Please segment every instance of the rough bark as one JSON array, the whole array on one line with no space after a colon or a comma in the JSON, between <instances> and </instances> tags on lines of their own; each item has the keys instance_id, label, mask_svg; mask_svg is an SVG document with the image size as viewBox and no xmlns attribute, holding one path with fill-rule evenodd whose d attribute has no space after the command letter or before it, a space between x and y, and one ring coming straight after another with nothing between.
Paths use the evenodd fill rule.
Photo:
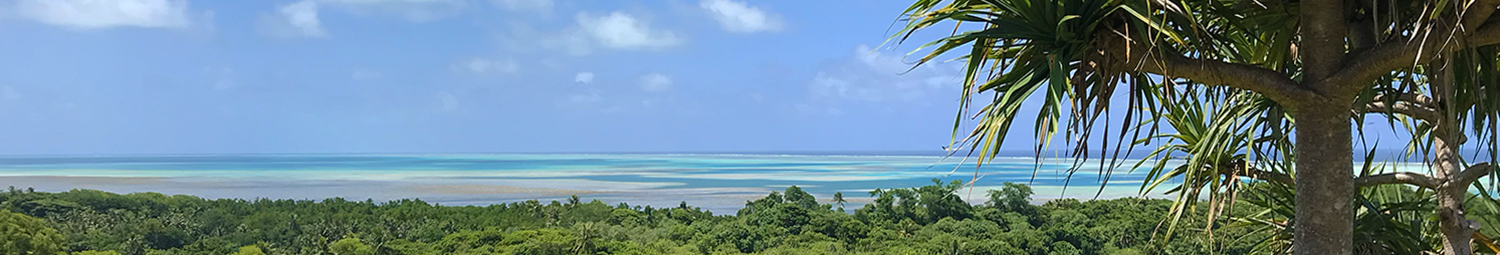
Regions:
<instances>
[{"instance_id":1,"label":"rough bark","mask_svg":"<svg viewBox=\"0 0 1500 255\"><path fill-rule=\"evenodd\" d=\"M1361 177L1355 179L1355 185L1360 188L1388 184L1407 184L1430 189L1436 189L1440 183L1431 177L1420 173L1406 172L1395 172Z\"/></svg>"},{"instance_id":2,"label":"rough bark","mask_svg":"<svg viewBox=\"0 0 1500 255\"><path fill-rule=\"evenodd\" d=\"M1458 178L1463 183L1472 183L1496 170L1492 164L1485 162L1487 163L1479 163L1471 166L1459 174Z\"/></svg>"},{"instance_id":3,"label":"rough bark","mask_svg":"<svg viewBox=\"0 0 1500 255\"><path fill-rule=\"evenodd\" d=\"M1457 178L1459 164L1456 152L1458 145L1446 142L1443 138L1434 139L1434 171L1436 178L1442 181L1435 193L1437 197L1439 222L1441 231L1443 233L1442 246L1445 255L1472 255L1471 237L1476 229L1472 228L1473 222L1467 219L1463 202L1467 192L1468 183L1462 183L1461 178Z\"/></svg>"},{"instance_id":4,"label":"rough bark","mask_svg":"<svg viewBox=\"0 0 1500 255\"><path fill-rule=\"evenodd\" d=\"M1370 82L1397 69L1427 64L1443 55L1465 48L1500 43L1500 17L1492 15L1500 0L1472 1L1456 20L1462 20L1461 29L1437 29L1410 33L1415 37L1380 40L1369 46L1370 38L1353 38L1356 49L1349 49L1350 32L1344 12L1346 0L1305 0L1300 3L1298 57L1303 63L1301 81L1294 81L1284 73L1256 66L1193 58L1172 54L1159 54L1150 44L1121 38L1104 49L1114 57L1111 61L1131 66L1133 70L1183 78L1209 86L1229 86L1258 92L1285 106L1297 120L1295 148L1296 196L1293 254L1302 255L1352 255L1353 202L1356 186L1353 170L1352 132L1350 115L1354 96L1369 86ZM1363 178L1361 184L1404 183L1433 186L1451 185L1449 193L1466 191L1452 182L1466 178L1437 178L1418 174L1404 173ZM1393 104L1377 103L1368 106L1376 109L1433 118L1431 100L1416 98ZM1461 192L1455 205L1460 207L1455 219L1461 219ZM1462 133L1457 133L1447 141L1462 141ZM1278 176L1255 175L1266 180L1282 179ZM1455 252L1466 252L1467 248L1451 248Z\"/></svg>"},{"instance_id":5,"label":"rough bark","mask_svg":"<svg viewBox=\"0 0 1500 255\"><path fill-rule=\"evenodd\" d=\"M1432 67L1437 70L1432 76L1430 84L1432 97L1438 106L1434 119L1425 120L1434 125L1433 140L1433 177L1440 183L1434 190L1438 206L1439 226L1443 236L1441 242L1443 253L1447 255L1472 255L1471 237L1476 229L1471 228L1472 223L1466 217L1463 201L1467 193L1468 184L1463 177L1460 169L1462 162L1457 154L1461 144L1460 140L1461 132L1456 126L1457 120L1448 114L1450 109L1443 108L1444 103L1453 93L1454 78L1451 66L1451 57L1445 57L1433 63Z\"/></svg>"},{"instance_id":6,"label":"rough bark","mask_svg":"<svg viewBox=\"0 0 1500 255\"><path fill-rule=\"evenodd\" d=\"M1162 52L1151 43L1132 39L1112 33L1105 33L1099 38L1106 38L1099 44L1105 53L1106 66L1124 67L1123 69L1152 73L1172 78L1182 78L1207 86L1225 86L1253 91L1266 96L1277 102L1296 102L1312 100L1315 95L1284 73L1263 67L1241 63L1230 63L1217 60L1192 58L1176 54L1169 54Z\"/></svg>"},{"instance_id":7,"label":"rough bark","mask_svg":"<svg viewBox=\"0 0 1500 255\"><path fill-rule=\"evenodd\" d=\"M1472 30L1436 29L1429 34L1425 31L1419 31L1413 34L1421 34L1426 36L1393 42L1389 41L1357 54L1351 54L1337 73L1323 79L1322 83L1338 87L1335 94L1349 94L1356 93L1368 86L1368 82L1388 74L1393 70L1432 62L1439 56L1457 51L1467 47L1475 47L1500 43L1500 21L1499 16L1492 16L1483 24Z\"/></svg>"},{"instance_id":8,"label":"rough bark","mask_svg":"<svg viewBox=\"0 0 1500 255\"><path fill-rule=\"evenodd\" d=\"M1353 209L1354 180L1351 119L1347 117L1352 107L1354 93L1344 93L1337 83L1331 84L1320 82L1343 69L1346 50L1347 26L1345 15L1344 0L1303 0L1300 9L1299 55L1303 65L1303 79L1300 86L1319 95L1312 100L1292 103L1292 114L1297 121L1295 144L1296 163L1295 216L1293 253L1299 255L1352 255Z\"/></svg>"},{"instance_id":9,"label":"rough bark","mask_svg":"<svg viewBox=\"0 0 1500 255\"><path fill-rule=\"evenodd\" d=\"M1286 173L1277 172L1264 170L1248 164L1243 160L1235 160L1230 162L1222 163L1216 168L1220 169L1219 174L1227 178L1241 177L1264 181L1272 183L1278 183L1284 185L1293 185L1293 180L1292 176Z\"/></svg>"},{"instance_id":10,"label":"rough bark","mask_svg":"<svg viewBox=\"0 0 1500 255\"><path fill-rule=\"evenodd\" d=\"M1327 254L1347 255L1352 254L1353 208L1353 196L1355 189L1353 175L1353 160L1351 119L1347 117L1352 99L1331 99L1323 102L1305 103L1291 114L1297 119L1295 148L1296 160L1295 219L1293 252L1300 255Z\"/></svg>"},{"instance_id":11,"label":"rough bark","mask_svg":"<svg viewBox=\"0 0 1500 255\"><path fill-rule=\"evenodd\" d=\"M1430 108L1424 107L1414 103L1399 101L1389 105L1385 102L1371 102L1366 105L1367 112L1384 112L1400 114L1404 115L1424 121L1433 122L1444 117L1437 110Z\"/></svg>"},{"instance_id":12,"label":"rough bark","mask_svg":"<svg viewBox=\"0 0 1500 255\"><path fill-rule=\"evenodd\" d=\"M1331 76L1341 68L1346 50L1346 39L1348 31L1345 16L1345 0L1303 0L1301 4L1299 16L1301 29L1299 45L1299 54L1303 63L1303 70L1304 80L1316 81ZM1309 86L1316 90L1321 88Z\"/></svg>"}]
</instances>

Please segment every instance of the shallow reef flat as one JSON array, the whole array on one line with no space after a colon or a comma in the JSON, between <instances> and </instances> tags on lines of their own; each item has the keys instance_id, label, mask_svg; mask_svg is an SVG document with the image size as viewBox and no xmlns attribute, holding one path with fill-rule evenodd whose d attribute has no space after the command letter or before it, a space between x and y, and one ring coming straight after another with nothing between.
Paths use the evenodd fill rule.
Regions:
<instances>
[{"instance_id":1,"label":"shallow reef flat","mask_svg":"<svg viewBox=\"0 0 1500 255\"><path fill-rule=\"evenodd\" d=\"M870 189L912 187L932 184L932 180L972 182L973 191L965 197L976 203L985 199L983 191L1006 182L1030 183L1037 191L1036 200L1047 200L1065 197L1089 199L1137 196L1145 171L1128 171L1136 160L1122 160L1102 190L1099 164L1086 162L1068 176L1075 161L1068 159L998 158L979 168L958 158L922 156L835 155L665 154L639 155L611 154L487 154L479 155L206 155L63 157L0 157L0 183L46 191L93 189L124 193L153 192L220 198L321 199L335 197L381 201L410 198L455 205L486 204L532 199L562 199L573 195L610 202L672 206L684 201L718 212L733 212L750 200L794 184L823 199L841 191L854 205L862 202Z\"/></svg>"}]
</instances>

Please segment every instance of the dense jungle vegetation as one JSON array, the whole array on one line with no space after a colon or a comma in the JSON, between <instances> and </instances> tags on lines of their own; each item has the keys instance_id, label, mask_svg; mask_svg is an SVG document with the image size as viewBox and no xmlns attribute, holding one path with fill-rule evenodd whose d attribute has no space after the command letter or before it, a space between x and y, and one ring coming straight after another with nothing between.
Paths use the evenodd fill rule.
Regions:
<instances>
[{"instance_id":1,"label":"dense jungle vegetation","mask_svg":"<svg viewBox=\"0 0 1500 255\"><path fill-rule=\"evenodd\" d=\"M1007 183L1002 189L983 192L989 201L973 206L960 198L967 190L957 181L945 184L935 180L932 186L870 191L874 202L846 211L842 193L826 204L795 186L746 203L746 207L731 215L719 215L684 204L670 208L586 202L575 196L567 201L529 201L481 206L441 206L419 200L401 200L382 203L331 199L321 201L215 199L153 193L117 194L93 190L48 193L12 188L0 195L0 254L337 254L796 254L1227 254L1276 253L1277 243L1289 241L1286 233L1273 227L1286 221L1266 220L1269 224L1218 224L1206 232L1204 209L1183 217L1169 234L1163 218L1173 203L1169 200L1130 198L1085 201L1061 199L1034 206L1029 186ZM1240 216L1273 211L1246 203L1231 208ZM1220 216L1220 223L1232 223L1230 217Z\"/></svg>"}]
</instances>

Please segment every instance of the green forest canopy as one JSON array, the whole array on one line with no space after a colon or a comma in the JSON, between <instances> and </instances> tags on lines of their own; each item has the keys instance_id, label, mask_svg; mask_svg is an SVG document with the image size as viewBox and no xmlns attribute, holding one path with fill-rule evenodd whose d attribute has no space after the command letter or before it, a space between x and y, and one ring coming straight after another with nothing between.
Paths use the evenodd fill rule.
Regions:
<instances>
[{"instance_id":1,"label":"green forest canopy","mask_svg":"<svg viewBox=\"0 0 1500 255\"><path fill-rule=\"evenodd\" d=\"M1184 219L1186 228L1167 234L1161 226L1171 200L1131 198L1084 201L1058 198L1039 205L1030 204L1032 192L1028 185L1007 183L1001 189L988 191L985 204L971 205L958 195L964 187L958 180L947 183L934 179L934 184L921 187L873 190L871 202L851 211L832 203L826 204L795 186L746 203L745 207L732 215L719 215L685 204L669 208L583 201L578 197L545 203L536 200L480 206L443 206L413 199L380 203L336 198L323 200L215 199L153 193L115 194L92 189L52 193L14 189L0 193L0 234L5 242L0 255L21 254L153 254L336 254L383 255L464 254L1038 254L1278 254L1290 242L1283 229L1274 228L1278 218L1265 216L1286 208L1275 208L1278 192L1252 184L1225 219L1209 226L1200 213ZM1422 243L1421 230L1411 233L1381 232L1356 241L1389 252L1435 249L1432 242ZM1400 207L1422 206L1420 202L1382 200L1358 219L1364 225L1403 224ZM1495 221L1486 221L1484 233L1497 234ZM1476 209L1474 216L1492 220L1494 213ZM1395 190L1407 197L1423 197L1412 190ZM1242 224L1255 221L1272 224Z\"/></svg>"},{"instance_id":2,"label":"green forest canopy","mask_svg":"<svg viewBox=\"0 0 1500 255\"><path fill-rule=\"evenodd\" d=\"M1221 230L1219 243L1189 232L1166 235L1154 233L1171 201L1130 198L1084 202L1072 199L1053 200L1039 206L1028 203L1032 192L1027 185L1008 184L1001 190L990 190L988 203L973 206L956 195L962 184L935 182L925 187L874 190L870 195L874 201L850 212L833 204L824 204L795 186L750 202L733 215L718 215L684 204L670 208L584 202L577 198L547 203L534 200L485 206L441 206L418 200L402 200L380 203L333 198L321 201L216 199L153 193L116 194L89 189L54 193L12 189L0 194L0 208L13 218L24 218L60 235L55 244L71 254L617 254L1159 254L1249 253L1260 238L1229 239L1257 235L1251 231ZM36 254L62 254L38 249Z\"/></svg>"}]
</instances>

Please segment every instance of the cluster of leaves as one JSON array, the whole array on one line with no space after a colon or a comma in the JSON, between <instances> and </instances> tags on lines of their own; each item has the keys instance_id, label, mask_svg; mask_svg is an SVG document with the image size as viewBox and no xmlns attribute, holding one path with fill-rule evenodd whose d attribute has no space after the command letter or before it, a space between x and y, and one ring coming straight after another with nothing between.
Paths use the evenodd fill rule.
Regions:
<instances>
[{"instance_id":1,"label":"cluster of leaves","mask_svg":"<svg viewBox=\"0 0 1500 255\"><path fill-rule=\"evenodd\" d=\"M1149 1L1082 0L913 0L901 16L906 25L889 40L900 46L923 30L949 33L911 51L917 67L947 58L964 63L959 110L953 125L952 153L975 157L980 165L996 158L1017 119L1039 107L1032 129L1038 158L1056 141L1063 139L1075 163L1068 176L1080 170L1100 169L1101 185L1107 185L1116 161L1136 148L1156 148L1146 162L1154 163L1141 193L1161 187L1178 198L1170 213L1175 220L1187 213L1206 211L1210 222L1223 215L1252 178L1286 191L1301 189L1299 198L1274 205L1288 208L1294 200L1305 225L1297 232L1312 240L1299 246L1298 255L1376 250L1413 255L1429 242L1391 220L1419 209L1440 220L1443 254L1467 254L1472 235L1488 247L1500 246L1481 235L1464 211L1476 209L1464 201L1472 185L1489 202L1483 210L1493 210L1497 169L1490 162L1500 161L1500 101L1488 95L1500 93L1500 28L1499 1L1363 1L1221 0ZM1368 116L1387 120L1390 127L1410 134L1404 159L1427 163L1428 169L1405 172L1371 166L1378 139L1363 139ZM1428 208L1405 202L1383 202L1366 194L1393 184L1413 186L1440 202ZM1351 167L1352 154L1365 153L1364 168ZM1351 201L1358 206L1352 210L1319 210ZM1355 243L1332 242L1327 238L1348 235ZM1099 168L1081 166L1097 153ZM1362 128L1348 141L1351 125ZM1351 150L1356 139L1364 148ZM1458 152L1476 149L1471 157ZM1477 180L1489 175L1488 184ZM1342 118L1348 110L1353 120Z\"/></svg>"},{"instance_id":2,"label":"cluster of leaves","mask_svg":"<svg viewBox=\"0 0 1500 255\"><path fill-rule=\"evenodd\" d=\"M795 186L750 202L734 215L719 215L683 204L674 208L658 208L573 200L544 203L535 200L486 206L440 206L414 199L381 203L332 199L322 201L211 199L150 193L115 194L89 189L55 193L15 190L0 192L1 226L7 240L30 238L21 254L242 254L415 254L1163 254L1248 253L1251 248L1260 232L1217 230L1218 242L1195 232L1165 234L1157 231L1172 203L1167 200L1128 198L1082 202L1071 199L1052 200L1040 206L1032 204L1030 187L1013 183L989 192L989 202L971 206L958 195L963 186L956 181L947 184L934 180L933 186L872 190L873 201L848 213L839 202L825 204Z\"/></svg>"}]
</instances>

